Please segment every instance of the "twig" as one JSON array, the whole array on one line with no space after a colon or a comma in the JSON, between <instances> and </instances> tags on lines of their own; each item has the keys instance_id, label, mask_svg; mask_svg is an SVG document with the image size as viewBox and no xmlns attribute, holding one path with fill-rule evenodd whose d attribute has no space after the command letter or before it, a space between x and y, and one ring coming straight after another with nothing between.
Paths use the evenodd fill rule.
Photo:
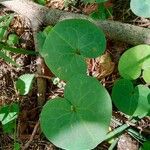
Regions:
<instances>
[{"instance_id":1,"label":"twig","mask_svg":"<svg viewBox=\"0 0 150 150\"><path fill-rule=\"evenodd\" d=\"M38 129L39 125L39 121L38 121L35 126L29 140L24 146L22 149L22 150L26 150L30 145L33 140L36 133Z\"/></svg>"},{"instance_id":2,"label":"twig","mask_svg":"<svg viewBox=\"0 0 150 150\"><path fill-rule=\"evenodd\" d=\"M114 137L115 136L119 135L120 134L128 128L129 128L129 125L125 124L124 124L119 127L115 129L113 130L115 131L112 131L106 135L105 141L106 140L108 140Z\"/></svg>"},{"instance_id":3,"label":"twig","mask_svg":"<svg viewBox=\"0 0 150 150\"><path fill-rule=\"evenodd\" d=\"M116 138L108 149L109 150L114 150L115 147L119 139L117 138Z\"/></svg>"},{"instance_id":4,"label":"twig","mask_svg":"<svg viewBox=\"0 0 150 150\"><path fill-rule=\"evenodd\" d=\"M35 77L38 78L44 78L49 80L53 79L51 77L43 75L36 74Z\"/></svg>"}]
</instances>

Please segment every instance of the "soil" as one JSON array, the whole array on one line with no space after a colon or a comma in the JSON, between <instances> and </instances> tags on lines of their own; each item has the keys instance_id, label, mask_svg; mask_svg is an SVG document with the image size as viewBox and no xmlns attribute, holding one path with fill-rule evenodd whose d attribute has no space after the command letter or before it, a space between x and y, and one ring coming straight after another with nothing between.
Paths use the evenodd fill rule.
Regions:
<instances>
[{"instance_id":1,"label":"soil","mask_svg":"<svg viewBox=\"0 0 150 150\"><path fill-rule=\"evenodd\" d=\"M34 136L27 150L58 150L55 146L48 141L46 139L41 132L38 124L39 112L39 108L37 102L37 87L34 83L33 89L28 96L18 96L14 84L19 76L25 73L36 73L36 58L32 56L23 55L19 54L12 54L12 58L18 63L21 64L22 68L17 68L12 65L7 63L0 58L0 107L6 104L10 104L14 102L19 102L20 108L20 113L19 117L17 121L17 139L21 145L22 149L29 140L31 140L32 135L35 128L37 126L36 134ZM107 51L104 56L94 59L87 60L89 74L98 78L107 89L110 93L114 82L119 76L117 68L118 61L121 55L130 45L117 41L113 41L108 39L107 43ZM119 21L141 26L146 27L150 27L150 20L137 17L133 14L129 8L129 0L112 0L107 4L112 5L113 9L113 19ZM9 29L9 33L15 32L20 38L20 44L17 46L29 50L34 50L34 44L33 39L32 32L27 22L19 15L15 14L15 16L11 24ZM72 11L78 13L89 14L97 9L97 4L83 4L80 0L76 4L72 3L65 7L63 0L48 0L46 6L68 11ZM120 136L118 136L118 143L115 148L119 150L139 150L140 143L130 135L128 133L124 133ZM0 128L0 149L5 150L12 150L14 142L13 136L8 134L4 134ZM137 131L146 136L149 136L150 128L150 118L145 117L133 126ZM53 98L57 96L63 96L63 89L59 88L51 83L52 81L47 80L47 91L46 95L47 99ZM110 128L112 130L117 127L121 124L126 123L127 119L125 115L120 112L114 107L113 110L113 119L120 123L112 122ZM95 150L107 150L110 144L105 142L96 147ZM0 6L0 15L2 15L11 12L5 8ZM106 62L107 59L107 66L111 67L106 67L103 62Z\"/></svg>"}]
</instances>

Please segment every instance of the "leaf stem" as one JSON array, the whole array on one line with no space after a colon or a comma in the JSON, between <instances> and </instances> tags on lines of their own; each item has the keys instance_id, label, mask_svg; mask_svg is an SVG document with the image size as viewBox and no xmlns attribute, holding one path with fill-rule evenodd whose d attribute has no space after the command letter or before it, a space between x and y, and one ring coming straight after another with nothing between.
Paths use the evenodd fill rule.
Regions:
<instances>
[{"instance_id":1,"label":"leaf stem","mask_svg":"<svg viewBox=\"0 0 150 150\"><path fill-rule=\"evenodd\" d=\"M116 138L108 149L109 150L113 150L115 147L118 141L118 138Z\"/></svg>"},{"instance_id":2,"label":"leaf stem","mask_svg":"<svg viewBox=\"0 0 150 150\"><path fill-rule=\"evenodd\" d=\"M108 133L106 136L105 140L108 140L115 136L119 135L120 134L130 126L128 124L124 124L119 127L115 129L114 130L114 131Z\"/></svg>"}]
</instances>

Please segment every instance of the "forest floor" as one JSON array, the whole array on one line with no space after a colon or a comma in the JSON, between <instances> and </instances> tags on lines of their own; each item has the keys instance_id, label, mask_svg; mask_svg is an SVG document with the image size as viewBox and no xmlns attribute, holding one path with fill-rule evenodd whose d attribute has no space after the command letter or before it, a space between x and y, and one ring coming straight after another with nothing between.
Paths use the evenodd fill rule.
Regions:
<instances>
[{"instance_id":1,"label":"forest floor","mask_svg":"<svg viewBox=\"0 0 150 150\"><path fill-rule=\"evenodd\" d=\"M19 76L25 73L32 73L36 72L36 58L32 56L24 55L20 54L12 55L13 59L18 63L23 66L20 68L16 68L12 65L7 63L0 58L0 107L6 104L10 104L14 102L19 102L20 110L19 117L17 121L17 139L21 145L23 150L24 145L30 141L30 143L27 149L30 150L54 150L58 149L52 144L47 141L45 137L41 133L38 121L39 117L39 109L37 103L37 88L35 84L32 90L28 96L18 96L14 84ZM111 94L112 87L114 82L119 76L117 68L118 61L121 55L125 50L132 46L125 43L108 39L107 40L107 49L104 55L95 59L87 60L88 70L92 76L97 77L108 90ZM140 26L150 28L150 20L141 18L134 15L129 8L129 0L113 0L106 5L112 6L113 12L109 19ZM32 50L34 49L34 44L33 39L32 32L28 25L22 17L16 14L9 28L9 33L15 32L20 38L20 42L18 46L25 49ZM76 12L78 13L89 14L93 12L98 8L96 4L90 5L92 4L84 5L83 3L79 3L75 5L71 5L67 7L64 6L63 0L50 0L46 3L47 7L51 7L63 10ZM140 146L139 142L126 132L124 132L119 138L116 147L117 150L138 150ZM5 150L13 150L14 139L13 135L3 133L0 128L0 149ZM52 83L52 81L47 80L47 87L46 98L49 99L59 96L63 96L63 88L60 88ZM122 124L128 122L126 116L120 112L114 107L113 110L113 118L117 121L111 123L110 129L112 130ZM150 135L145 131L150 131L150 118L145 117L132 127L146 136ZM96 150L107 150L110 145L107 141L97 146ZM10 12L9 10L1 6L0 7L0 15L2 15ZM118 125L116 122L119 122Z\"/></svg>"}]
</instances>

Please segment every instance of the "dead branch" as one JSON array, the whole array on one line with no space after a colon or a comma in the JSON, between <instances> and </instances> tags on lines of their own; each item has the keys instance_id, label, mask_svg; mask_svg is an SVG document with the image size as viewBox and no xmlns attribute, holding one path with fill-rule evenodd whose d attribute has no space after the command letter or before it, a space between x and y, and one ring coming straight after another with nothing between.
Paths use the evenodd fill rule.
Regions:
<instances>
[{"instance_id":1,"label":"dead branch","mask_svg":"<svg viewBox=\"0 0 150 150\"><path fill-rule=\"evenodd\" d=\"M22 149L23 150L24 150L28 149L31 143L32 142L37 131L39 126L39 121L38 121L35 126L32 133L30 138L28 142L26 143Z\"/></svg>"}]
</instances>

